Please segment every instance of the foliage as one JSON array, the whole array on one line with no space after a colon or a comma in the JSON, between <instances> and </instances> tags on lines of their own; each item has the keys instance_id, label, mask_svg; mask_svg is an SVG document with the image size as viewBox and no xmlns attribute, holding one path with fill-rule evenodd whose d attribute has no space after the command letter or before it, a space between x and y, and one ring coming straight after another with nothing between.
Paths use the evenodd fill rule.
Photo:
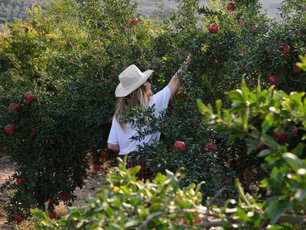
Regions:
<instances>
[{"instance_id":1,"label":"foliage","mask_svg":"<svg viewBox=\"0 0 306 230\"><path fill-rule=\"evenodd\" d=\"M49 219L47 214L39 210L33 210L34 229L94 229L98 228L113 229L130 229L141 228L150 229L154 228L181 229L188 224L191 229L195 224L193 218L200 216L196 213L184 214L184 210L206 210L201 205L201 193L199 192L200 186L193 184L186 188L180 188L179 183L180 173L174 174L167 170L167 175L158 174L152 182L137 181L136 173L140 170L140 166L130 169L126 169L121 159L119 166L111 169L107 177L108 184L102 187L96 197L88 197L85 208L72 208L67 216L62 218L57 221Z\"/></svg>"},{"instance_id":2,"label":"foliage","mask_svg":"<svg viewBox=\"0 0 306 230\"><path fill-rule=\"evenodd\" d=\"M304 71L306 71L306 56L303 57L302 55L300 56L301 62L298 62L296 65Z\"/></svg>"},{"instance_id":3,"label":"foliage","mask_svg":"<svg viewBox=\"0 0 306 230\"><path fill-rule=\"evenodd\" d=\"M101 188L98 194L94 197L88 197L85 206L77 208L70 208L69 212L66 216L56 219L49 219L49 213L38 209L32 209L31 229L94 229L98 228L113 229L195 229L208 228L216 226L220 226L226 229L237 228L262 228L267 225L270 218L262 214L264 207L262 203L257 203L255 199L244 193L240 184L237 179L236 184L240 197L239 201L228 200L223 207L214 206L215 198L223 191L219 191L214 198L209 201L206 206L201 205L202 195L200 191L201 183L197 185L192 184L187 187L181 187L179 181L184 176L179 173L174 174L167 170L165 175L160 173L151 181L137 180L136 174L140 170L140 166L128 169L122 159L119 159L119 166L111 169L107 176L107 184ZM293 228L296 224L301 227L303 223L303 215L296 218L293 216L282 216L278 218L281 213L275 214L277 218L270 221L274 226L274 228L287 226Z\"/></svg>"},{"instance_id":4,"label":"foliage","mask_svg":"<svg viewBox=\"0 0 306 230\"><path fill-rule=\"evenodd\" d=\"M262 78L261 85L267 87L272 84L286 92L305 90L305 74L294 67L299 55L305 53L305 36L299 32L305 25L300 13L295 14L294 18L285 18L279 22L269 20L264 13L261 13L259 1L241 1L235 2L235 11L229 12L226 8L225 1L212 1L212 6L198 9L199 17L203 24L194 24L194 16L179 13L171 18L180 38L185 39L184 43L193 54L193 61L176 96L172 100L165 117L160 122L154 119L150 122L153 130L162 130L162 142L155 146L146 146L140 149L138 155L134 156L136 162L139 158L146 159L148 165L156 172L160 172L166 169L177 170L179 166L184 168L188 176L180 183L187 185L192 182L198 182L203 180L207 182L214 181L203 188L203 194L211 196L225 185L230 191L223 192L224 197L233 196L232 184L235 176L240 178L248 191L257 194L256 190L252 191L260 179L267 177L264 172L253 175L254 163L257 167L263 161L255 155L247 155L246 141L242 140L233 144L229 142L227 132L217 132L209 127L201 124L201 120L194 101L198 98L202 98L205 103L209 103L219 98L224 101L225 107L230 105L224 92L229 91L239 86L243 76L251 89L256 88L258 76ZM169 50L168 45L163 56L163 67L159 65L158 69L169 68L173 60L172 55L177 53L173 50ZM187 150L181 153L171 149L175 140L185 141ZM219 32L213 34L208 32L207 28L213 21L219 25ZM188 6L190 11L194 6L192 1L184 1L181 6L185 12ZM214 143L216 150L213 154L207 150L208 143ZM277 74L277 83L267 81L270 74ZM290 52L285 54L282 47L283 43L290 44ZM286 11L295 10L297 6L287 5ZM162 52L163 43L159 43L158 50ZM190 22L194 31L187 24L182 22ZM176 41L170 40L173 48ZM267 50L273 51L270 56ZM188 36L183 32L188 31ZM146 124L140 122L140 126ZM297 2L300 7L303 6Z\"/></svg>"},{"instance_id":5,"label":"foliage","mask_svg":"<svg viewBox=\"0 0 306 230\"><path fill-rule=\"evenodd\" d=\"M44 16L41 8L33 8L31 12L31 22L17 21L11 25L9 36L3 38L1 48L1 130L8 124L14 124L16 128L14 135L10 136L1 131L1 140L4 144L6 150L17 163L16 172L3 188L15 191L7 208L11 221L16 213L26 217L31 206L42 207L47 200L53 199L50 211L61 199L70 204L74 198L73 193L76 187L82 187L88 166L87 153L94 154L94 160L99 162L98 153L99 149L105 148L108 129L114 101L113 90L117 82L112 80L123 67L131 54L117 55L123 50L135 51L137 47L145 48L149 38L140 30L126 27L124 36L119 37L120 31L109 28L117 39L110 39L99 26L100 35L91 31L91 27L83 25L86 19L81 20L76 16L82 11L72 2L63 2L49 8L48 15ZM122 27L122 21L127 22L131 16L131 8L122 8L122 16L118 15L116 20L109 21L107 25L118 28L117 23ZM29 103L24 101L23 94L31 91L36 99ZM21 107L16 111L9 108L10 103L16 103ZM114 16L112 12L104 10L101 17ZM16 184L15 180L20 177L25 182L21 185ZM119 0L116 5L113 1L111 7L118 8ZM137 41L132 38L139 34Z\"/></svg>"},{"instance_id":6,"label":"foliage","mask_svg":"<svg viewBox=\"0 0 306 230\"><path fill-rule=\"evenodd\" d=\"M261 181L261 187L270 193L264 198L263 207L265 218L269 219L271 224L275 224L283 213L287 213L304 215L306 200L305 173L306 163L305 159L306 153L306 102L305 93L293 92L288 95L280 90L276 90L272 87L262 90L259 84L255 92L251 92L244 81L241 89L231 91L227 94L231 101L231 107L228 109L222 109L222 102L217 99L214 113L212 106L207 106L198 100L198 105L203 116L203 121L214 127L219 131L228 133L233 140L241 139L245 140L248 145L248 155L256 154L260 158L264 158L264 162L260 167L255 167L254 171L262 170L267 174L266 178ZM256 221L253 220L254 225Z\"/></svg>"},{"instance_id":7,"label":"foliage","mask_svg":"<svg viewBox=\"0 0 306 230\"><path fill-rule=\"evenodd\" d=\"M272 74L278 78L271 84L288 94L292 91L303 91L305 87L305 73L295 66L299 55L305 55L305 20L301 9L303 1L288 1L283 8L283 20L273 21L260 11L259 1L235 1L235 11L228 11L224 0L213 0L210 7L200 8L198 0L178 0L179 9L168 18L163 16L161 21L146 20L136 13L137 5L127 0L85 1L64 0L47 6L46 11L34 6L29 13L29 21L20 20L9 24L9 35L1 35L0 52L0 104L1 130L8 124L15 124L15 135L0 134L1 150L11 155L17 163L17 170L3 188L14 191L8 210L10 221L18 212L27 218L30 206L44 208L44 203L51 198L56 205L62 197L68 204L74 200L73 193L76 187L82 187L87 169L91 166L85 156L91 155L95 164L102 164L107 157L99 158L100 150L105 148L115 101L114 90L118 82L117 75L132 62L142 70L155 69L153 83L155 92L164 87L188 54L192 53L193 60L177 94L173 98L162 120L151 119L150 126L163 132L160 143L152 146L144 146L134 158L143 158L155 174L169 170L174 171L183 166L186 177L179 181L181 187L204 180L207 184L202 189L204 201L222 189L218 202L237 195L234 189L234 178L239 177L245 190L255 196L260 192L258 182L270 175L262 170L256 171L263 160L256 153L249 154L246 138L234 143L230 142L228 132L220 132L201 122L201 115L195 102L198 97L206 103L211 103L218 98L222 99L226 109L231 105L225 93L239 86L243 76L250 90L256 88L258 76L262 79L260 84L264 88L269 87L268 77ZM183 153L172 149L174 140L184 141L187 147ZM30 103L24 102L23 95L31 90L36 99ZM220 30L216 33L210 33L208 28L211 23L217 23ZM11 103L19 103L21 108L17 111L8 108ZM18 178L25 182L20 186L15 183ZM130 23L137 18L137 24ZM53 204L48 209L53 211Z\"/></svg>"}]
</instances>

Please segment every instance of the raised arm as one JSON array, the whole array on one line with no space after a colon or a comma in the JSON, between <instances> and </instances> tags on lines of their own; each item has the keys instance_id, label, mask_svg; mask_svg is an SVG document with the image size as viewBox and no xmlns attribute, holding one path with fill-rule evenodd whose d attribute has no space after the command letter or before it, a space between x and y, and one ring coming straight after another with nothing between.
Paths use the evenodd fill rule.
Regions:
<instances>
[{"instance_id":1,"label":"raised arm","mask_svg":"<svg viewBox=\"0 0 306 230\"><path fill-rule=\"evenodd\" d=\"M169 82L168 85L169 89L170 87L171 97L174 95L180 84L180 82L184 73L188 68L191 62L191 54L189 54L184 62L179 69L173 76Z\"/></svg>"}]
</instances>

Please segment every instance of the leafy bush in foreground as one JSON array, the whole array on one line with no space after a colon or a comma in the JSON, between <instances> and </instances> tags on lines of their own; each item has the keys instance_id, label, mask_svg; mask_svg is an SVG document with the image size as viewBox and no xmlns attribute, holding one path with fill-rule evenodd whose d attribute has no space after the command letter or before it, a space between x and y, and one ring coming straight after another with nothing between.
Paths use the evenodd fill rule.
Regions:
<instances>
[{"instance_id":1,"label":"leafy bush in foreground","mask_svg":"<svg viewBox=\"0 0 306 230\"><path fill-rule=\"evenodd\" d=\"M31 212L34 216L34 228L45 229L95 229L99 228L110 229L133 229L138 228L148 229L156 228L161 229L165 228L172 229L183 229L183 227L189 225L191 226L195 224L195 218L199 216L198 211L206 211L201 205L201 200L200 185L193 184L186 188L179 188L179 181L180 173L174 174L168 171L166 175L158 174L152 182L137 181L136 173L140 170L140 166L130 169L126 169L121 159L118 168L112 168L107 177L107 184L101 188L99 193L94 197L88 198L86 206L81 208L70 208L70 213L66 216L56 221L49 219L48 214L37 209ZM183 212L189 210L188 214Z\"/></svg>"},{"instance_id":2,"label":"leafy bush in foreground","mask_svg":"<svg viewBox=\"0 0 306 230\"><path fill-rule=\"evenodd\" d=\"M105 147L115 99L114 90L118 82L118 75L129 63L137 64L141 70L154 69L154 91L161 89L176 71L189 52L193 53L193 62L178 92L171 101L166 117L159 128L163 132L159 146L151 146L138 155L144 159L154 172L174 171L183 166L186 177L180 181L180 186L187 186L192 183L206 182L206 186L202 188L203 200L212 196L225 186L226 190L221 194L223 199L234 196L233 183L235 177L239 177L246 188L254 187L257 195L258 181L268 175L262 170L258 170L263 158L258 157L255 150L248 155L245 139L233 145L228 142L227 130L221 132L201 123L201 115L195 102L199 97L207 104L220 97L226 107L230 106L224 93L238 87L243 75L250 89L256 87L257 77L261 76L263 88L273 83L276 89L282 89L286 93L303 90L306 73L293 66L298 56L305 53L305 24L303 8L305 1L295 0L288 1L283 5L284 13L283 20L277 21L270 20L260 10L259 0L235 1L233 10L227 10L227 0L212 0L209 8L201 8L198 0L178 0L179 10L169 18L158 21L142 19L135 11L137 5L128 0L65 0L55 2L44 11L38 7L32 8L28 21L16 21L9 25L9 34L0 36L0 129L0 145L17 163L16 172L3 187L13 192L7 208L9 220L27 219L31 207L44 207L44 203L50 199L49 212L61 200L71 204L75 187L82 187L89 165L85 156L91 152L95 161L93 166L98 169L105 160L98 157L99 150ZM177 151L172 148L174 141L185 141L185 152ZM24 101L23 94L30 91L34 94L35 100L30 103ZM218 25L217 29L212 30L210 24ZM19 111L14 107L12 103L19 104Z\"/></svg>"}]
</instances>

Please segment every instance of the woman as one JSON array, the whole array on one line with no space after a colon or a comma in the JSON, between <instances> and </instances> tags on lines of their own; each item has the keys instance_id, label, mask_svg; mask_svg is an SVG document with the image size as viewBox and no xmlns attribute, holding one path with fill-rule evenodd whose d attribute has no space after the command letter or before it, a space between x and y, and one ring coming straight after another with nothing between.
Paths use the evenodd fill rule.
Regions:
<instances>
[{"instance_id":1,"label":"woman","mask_svg":"<svg viewBox=\"0 0 306 230\"><path fill-rule=\"evenodd\" d=\"M164 111L168 106L170 98L174 95L180 84L180 80L182 73L189 65L191 59L189 55L183 65L171 79L166 87L157 93L152 94L150 77L154 70L148 70L144 72L141 72L136 65L131 65L124 70L119 76L119 80L120 82L116 89L115 94L117 98L116 109L112 120L112 124L108 140L108 149L115 151L119 151L119 156L123 156L138 150L138 147L147 144L152 144L158 142L160 138L160 132L157 132L148 134L143 138L139 140L131 140L132 137L138 136L138 132L130 123L126 123L124 115L126 111L136 108L144 109L148 107L154 106L154 116L159 117L162 111ZM144 172L139 172L138 177L141 178L146 178L146 175L142 176L139 174L147 174ZM141 163L142 169L144 171L145 164Z\"/></svg>"}]
</instances>

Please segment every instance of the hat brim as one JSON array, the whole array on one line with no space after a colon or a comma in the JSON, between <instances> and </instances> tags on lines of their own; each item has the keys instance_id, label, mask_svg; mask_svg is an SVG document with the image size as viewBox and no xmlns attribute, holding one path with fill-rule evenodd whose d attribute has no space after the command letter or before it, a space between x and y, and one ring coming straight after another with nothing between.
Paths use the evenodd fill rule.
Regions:
<instances>
[{"instance_id":1,"label":"hat brim","mask_svg":"<svg viewBox=\"0 0 306 230\"><path fill-rule=\"evenodd\" d=\"M128 95L138 88L147 81L147 79L151 76L154 71L152 70L145 70L147 71L143 72L143 77L141 78L136 82L128 87L123 87L123 86L120 82L116 88L115 92L115 96L118 97L124 97Z\"/></svg>"}]
</instances>

